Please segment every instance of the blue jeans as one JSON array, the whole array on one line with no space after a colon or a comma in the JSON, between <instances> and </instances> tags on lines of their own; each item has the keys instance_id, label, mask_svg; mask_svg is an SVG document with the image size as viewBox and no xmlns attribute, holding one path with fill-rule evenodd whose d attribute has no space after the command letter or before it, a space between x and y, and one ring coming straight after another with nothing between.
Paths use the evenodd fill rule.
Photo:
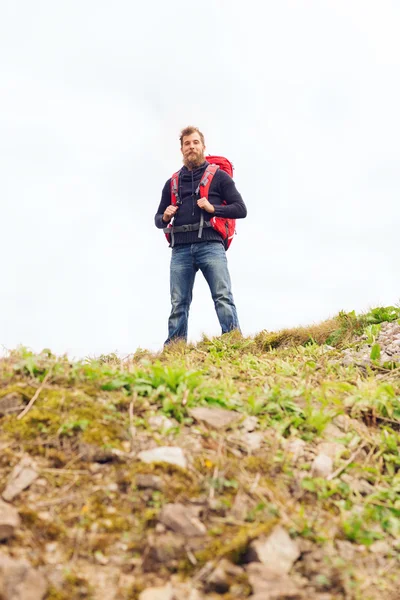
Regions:
<instances>
[{"instance_id":1,"label":"blue jeans","mask_svg":"<svg viewBox=\"0 0 400 600\"><path fill-rule=\"evenodd\" d=\"M200 269L208 283L223 334L235 329L240 330L236 309L231 289L231 282L227 262L226 254L223 244L218 242L201 242L199 243L178 245L172 249L170 269L170 288L172 308L168 325L168 338L165 345L176 339L187 339L189 309L192 299L192 293L196 272Z\"/></svg>"}]
</instances>

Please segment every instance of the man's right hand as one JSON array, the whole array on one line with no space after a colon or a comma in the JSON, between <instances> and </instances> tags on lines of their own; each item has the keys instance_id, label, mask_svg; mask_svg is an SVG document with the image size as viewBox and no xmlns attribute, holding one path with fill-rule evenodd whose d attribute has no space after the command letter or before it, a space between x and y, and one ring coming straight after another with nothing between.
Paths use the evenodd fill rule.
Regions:
<instances>
[{"instance_id":1,"label":"man's right hand","mask_svg":"<svg viewBox=\"0 0 400 600\"><path fill-rule=\"evenodd\" d=\"M167 207L167 208L164 212L162 219L164 222L168 223L172 218L175 214L177 212L178 208L176 205L171 205Z\"/></svg>"}]
</instances>

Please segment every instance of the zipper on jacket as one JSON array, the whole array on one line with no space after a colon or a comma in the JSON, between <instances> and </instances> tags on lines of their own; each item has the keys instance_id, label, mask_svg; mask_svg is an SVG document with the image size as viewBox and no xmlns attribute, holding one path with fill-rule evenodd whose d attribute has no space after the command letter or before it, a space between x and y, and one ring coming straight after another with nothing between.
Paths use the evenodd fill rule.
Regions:
<instances>
[{"instance_id":1,"label":"zipper on jacket","mask_svg":"<svg viewBox=\"0 0 400 600\"><path fill-rule=\"evenodd\" d=\"M193 171L191 171L192 181L192 216L194 216L195 204L194 184L194 182Z\"/></svg>"}]
</instances>

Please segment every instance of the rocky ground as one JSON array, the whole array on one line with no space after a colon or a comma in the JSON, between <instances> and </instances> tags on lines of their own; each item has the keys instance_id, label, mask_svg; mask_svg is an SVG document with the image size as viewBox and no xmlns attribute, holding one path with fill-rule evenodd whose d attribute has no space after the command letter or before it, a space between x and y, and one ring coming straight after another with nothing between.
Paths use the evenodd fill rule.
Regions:
<instances>
[{"instance_id":1,"label":"rocky ground","mask_svg":"<svg viewBox=\"0 0 400 600\"><path fill-rule=\"evenodd\" d=\"M286 600L399 599L400 563L400 417L398 360L400 325L395 321L359 331L345 345L328 343L295 343L274 347L267 332L253 339L226 336L201 342L195 347L178 346L158 356L142 351L123 361L113 356L74 364L47 351L35 356L22 348L0 361L0 599L5 600L65 600L85 598L96 600L215 600L219 599Z\"/></svg>"},{"instance_id":2,"label":"rocky ground","mask_svg":"<svg viewBox=\"0 0 400 600\"><path fill-rule=\"evenodd\" d=\"M352 348L348 348L343 351L344 357L344 364L350 364L354 362L360 365L365 366L376 363L382 365L386 365L390 366L391 363L400 363L400 324L397 321L393 322L385 322L378 325L367 333L362 334L357 340L359 343L357 349Z\"/></svg>"}]
</instances>

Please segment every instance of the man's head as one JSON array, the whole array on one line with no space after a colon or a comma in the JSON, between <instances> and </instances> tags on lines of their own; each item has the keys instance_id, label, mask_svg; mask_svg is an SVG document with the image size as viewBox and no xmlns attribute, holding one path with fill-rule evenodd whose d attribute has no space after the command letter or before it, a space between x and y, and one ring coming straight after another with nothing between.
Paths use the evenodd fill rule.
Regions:
<instances>
[{"instance_id":1,"label":"man's head","mask_svg":"<svg viewBox=\"0 0 400 600\"><path fill-rule=\"evenodd\" d=\"M204 136L198 128L190 126L185 128L181 132L180 139L184 165L190 170L194 169L202 165L205 160L205 145Z\"/></svg>"}]
</instances>

